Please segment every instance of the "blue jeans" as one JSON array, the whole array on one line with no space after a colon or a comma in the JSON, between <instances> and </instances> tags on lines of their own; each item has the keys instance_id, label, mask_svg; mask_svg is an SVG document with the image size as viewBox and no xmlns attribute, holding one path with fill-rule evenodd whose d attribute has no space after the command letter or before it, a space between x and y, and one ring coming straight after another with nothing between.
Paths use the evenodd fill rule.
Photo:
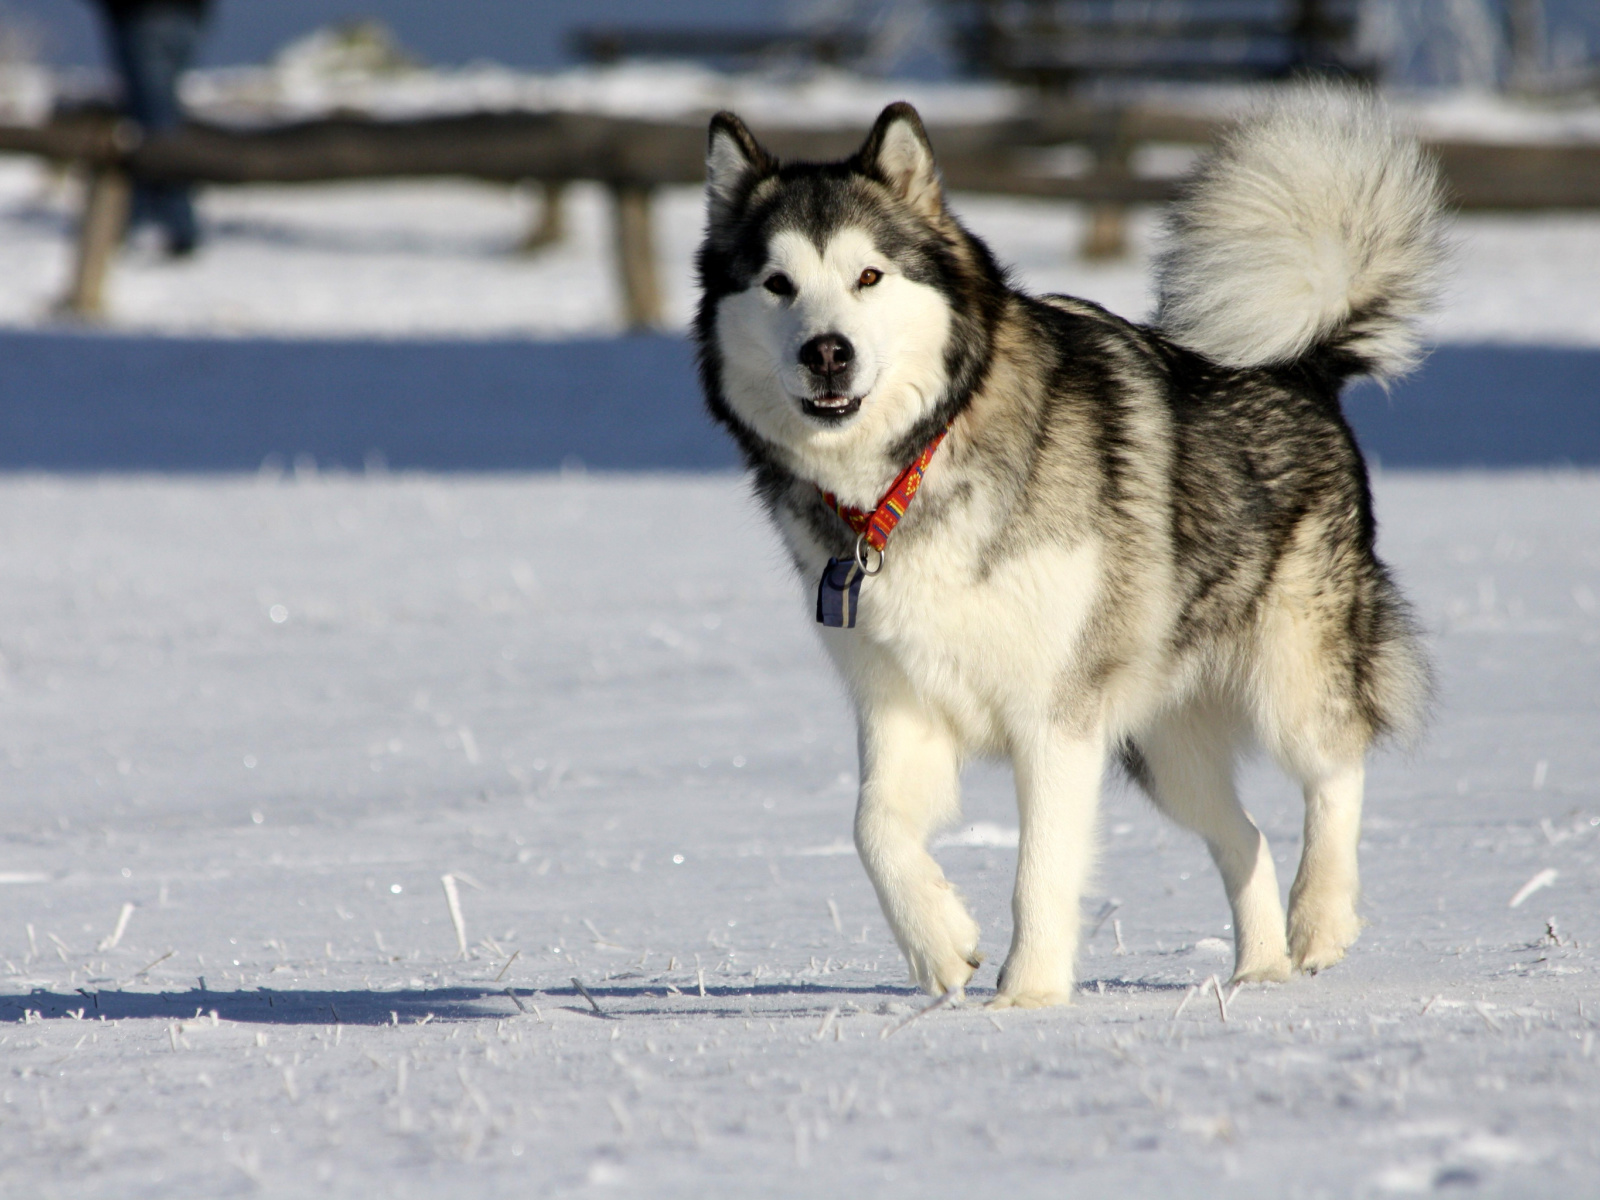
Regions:
<instances>
[{"instance_id":1,"label":"blue jeans","mask_svg":"<svg viewBox=\"0 0 1600 1200\"><path fill-rule=\"evenodd\" d=\"M177 94L177 80L193 59L203 22L200 13L186 5L162 5L159 1L107 17L113 59L122 79L124 112L149 133L171 132L182 124L183 116ZM164 230L169 251L185 254L197 245L199 233L192 200L192 189L184 184L136 181L130 224L154 223Z\"/></svg>"}]
</instances>

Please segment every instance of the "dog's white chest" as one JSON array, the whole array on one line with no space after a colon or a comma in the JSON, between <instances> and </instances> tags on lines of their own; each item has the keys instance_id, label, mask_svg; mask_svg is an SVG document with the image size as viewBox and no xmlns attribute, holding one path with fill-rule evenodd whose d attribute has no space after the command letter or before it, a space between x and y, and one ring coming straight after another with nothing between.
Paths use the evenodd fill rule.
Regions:
<instances>
[{"instance_id":1,"label":"dog's white chest","mask_svg":"<svg viewBox=\"0 0 1600 1200\"><path fill-rule=\"evenodd\" d=\"M902 676L920 702L939 709L973 751L998 749L1008 741L1008 732L1050 704L1051 692L1074 656L1098 588L1099 546L1091 542L1074 548L1032 548L981 569L977 556L923 542L912 553L891 554L882 574L865 581L857 629L829 631L826 641L847 676L886 670Z\"/></svg>"}]
</instances>

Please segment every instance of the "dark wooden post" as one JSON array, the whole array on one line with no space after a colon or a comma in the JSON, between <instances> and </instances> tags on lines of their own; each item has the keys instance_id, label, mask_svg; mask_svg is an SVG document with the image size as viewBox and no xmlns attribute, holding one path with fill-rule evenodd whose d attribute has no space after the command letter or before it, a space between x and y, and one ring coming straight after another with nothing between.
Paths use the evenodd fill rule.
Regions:
<instances>
[{"instance_id":1,"label":"dark wooden post","mask_svg":"<svg viewBox=\"0 0 1600 1200\"><path fill-rule=\"evenodd\" d=\"M1091 203L1088 212L1089 222L1081 249L1082 257L1091 260L1107 260L1123 257L1127 252L1127 204L1114 200L1100 200ZM1130 144L1123 132L1121 114L1113 111L1105 115L1102 127L1091 140L1090 148L1095 155L1092 176L1110 181L1124 181L1130 176Z\"/></svg>"},{"instance_id":2,"label":"dark wooden post","mask_svg":"<svg viewBox=\"0 0 1600 1200\"><path fill-rule=\"evenodd\" d=\"M628 329L641 330L659 327L663 320L652 225L651 190L642 184L612 184L618 264L624 302L624 320Z\"/></svg>"},{"instance_id":3,"label":"dark wooden post","mask_svg":"<svg viewBox=\"0 0 1600 1200\"><path fill-rule=\"evenodd\" d=\"M523 253L535 253L561 241L566 235L566 209L565 204L567 185L561 181L546 181L536 185L540 194L540 208L537 218L518 245L518 250Z\"/></svg>"},{"instance_id":4,"label":"dark wooden post","mask_svg":"<svg viewBox=\"0 0 1600 1200\"><path fill-rule=\"evenodd\" d=\"M1543 0L1508 0L1506 19L1511 59L1507 82L1512 91L1537 93L1546 76L1547 27Z\"/></svg>"},{"instance_id":5,"label":"dark wooden post","mask_svg":"<svg viewBox=\"0 0 1600 1200\"><path fill-rule=\"evenodd\" d=\"M1088 207L1088 224L1081 247L1081 254L1085 259L1102 261L1120 258L1127 253L1127 207L1119 202L1097 201Z\"/></svg>"},{"instance_id":6,"label":"dark wooden post","mask_svg":"<svg viewBox=\"0 0 1600 1200\"><path fill-rule=\"evenodd\" d=\"M125 232L129 214L131 187L126 173L113 165L93 167L89 177L73 278L70 289L61 306L68 314L87 319L99 318L104 313L104 287L109 268Z\"/></svg>"}]
</instances>

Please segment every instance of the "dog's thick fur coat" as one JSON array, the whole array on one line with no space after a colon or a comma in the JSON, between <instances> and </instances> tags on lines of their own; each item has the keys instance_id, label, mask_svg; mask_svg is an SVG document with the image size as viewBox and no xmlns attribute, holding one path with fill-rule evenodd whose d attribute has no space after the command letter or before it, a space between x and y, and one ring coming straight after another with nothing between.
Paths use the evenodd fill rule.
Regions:
<instances>
[{"instance_id":1,"label":"dog's thick fur coat","mask_svg":"<svg viewBox=\"0 0 1600 1200\"><path fill-rule=\"evenodd\" d=\"M865 510L941 428L950 429L888 550L884 569L862 589L857 628L820 630L858 708L861 772L855 841L915 981L935 994L965 987L979 964L978 928L926 846L932 833L957 818L959 769L970 755L1007 756L1015 769L1021 829L1010 952L1000 972L996 1004L1045 1005L1069 1000L1102 775L1119 760L1162 810L1206 839L1233 907L1237 980L1279 980L1336 963L1357 935L1357 852L1365 754L1377 738L1418 728L1430 685L1409 612L1376 553L1367 474L1338 402L1348 376L1393 374L1416 359L1412 321L1425 302L1441 244L1434 169L1367 98L1325 87L1290 93L1220 145L1173 211L1154 325L1135 325L1081 299L1023 294L947 208L928 138L910 106L890 106L853 159L837 164L777 163L731 113L712 120L697 338L709 409L734 434L808 590L830 556L849 556L856 536L821 500L819 488ZM1233 790L1234 760L1252 742L1263 746L1305 789L1305 844L1286 919L1269 849Z\"/></svg>"}]
</instances>

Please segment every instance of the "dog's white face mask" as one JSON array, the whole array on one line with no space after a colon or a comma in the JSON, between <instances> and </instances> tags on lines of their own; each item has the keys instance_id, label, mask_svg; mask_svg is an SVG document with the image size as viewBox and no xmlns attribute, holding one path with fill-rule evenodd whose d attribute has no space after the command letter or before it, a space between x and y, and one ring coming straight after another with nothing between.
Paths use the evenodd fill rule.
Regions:
<instances>
[{"instance_id":1,"label":"dog's white face mask","mask_svg":"<svg viewBox=\"0 0 1600 1200\"><path fill-rule=\"evenodd\" d=\"M717 325L727 399L743 420L764 437L795 453L870 452L898 439L939 402L945 385L944 353L950 327L950 308L939 290L906 277L862 229L846 227L836 233L820 248L798 231L780 232L770 244L768 260L750 287L721 301Z\"/></svg>"},{"instance_id":2,"label":"dog's white face mask","mask_svg":"<svg viewBox=\"0 0 1600 1200\"><path fill-rule=\"evenodd\" d=\"M793 470L853 504L875 505L888 467L892 476L902 465L885 457L910 429L937 407L947 386L946 349L953 321L948 299L935 287L908 277L862 225L842 223L820 239L798 229L780 229L766 246L766 259L745 290L725 296L717 305L715 331L725 398L742 422L790 456ZM876 165L899 200L927 213L943 212L936 170L920 128L896 121L882 130L875 147ZM735 139L714 137L707 165L711 223L732 218L730 201L753 165Z\"/></svg>"}]
</instances>

